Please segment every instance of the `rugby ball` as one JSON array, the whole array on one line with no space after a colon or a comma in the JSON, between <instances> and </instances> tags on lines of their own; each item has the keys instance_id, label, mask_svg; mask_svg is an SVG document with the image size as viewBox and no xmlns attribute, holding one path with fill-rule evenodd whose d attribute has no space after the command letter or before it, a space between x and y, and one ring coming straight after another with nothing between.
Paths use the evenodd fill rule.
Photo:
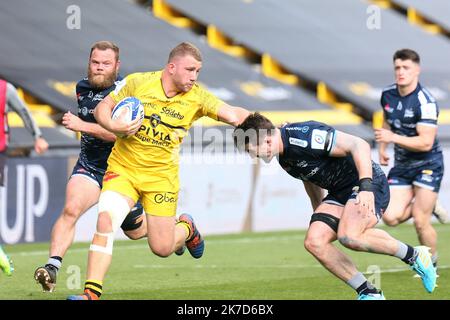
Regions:
<instances>
[{"instance_id":1,"label":"rugby ball","mask_svg":"<svg viewBox=\"0 0 450 320\"><path fill-rule=\"evenodd\" d=\"M123 118L126 123L130 122L136 119L139 119L141 123L144 118L144 108L139 99L132 97L126 97L117 103L115 107L113 108L111 116L113 120L118 119L122 112L125 112L124 118ZM124 108L127 111L123 111Z\"/></svg>"}]
</instances>

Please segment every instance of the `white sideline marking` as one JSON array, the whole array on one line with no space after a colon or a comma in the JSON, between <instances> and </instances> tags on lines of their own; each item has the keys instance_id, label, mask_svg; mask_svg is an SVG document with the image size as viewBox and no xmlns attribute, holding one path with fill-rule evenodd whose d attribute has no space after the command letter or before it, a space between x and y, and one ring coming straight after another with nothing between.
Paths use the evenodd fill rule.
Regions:
<instances>
[{"instance_id":1,"label":"white sideline marking","mask_svg":"<svg viewBox=\"0 0 450 320\"><path fill-rule=\"evenodd\" d=\"M313 265L242 265L238 266L230 265L203 265L197 264L187 267L187 268L196 269L211 269L222 268L231 269L229 268L236 269L241 269L245 268L246 269L251 268L255 269L259 268L262 269L269 268L292 269L315 268L322 268L321 264ZM134 268L142 269L144 268L157 269L180 268L180 265L151 265L149 264L145 265L139 264L137 265L133 265ZM186 268L185 265L181 267Z\"/></svg>"},{"instance_id":2,"label":"white sideline marking","mask_svg":"<svg viewBox=\"0 0 450 320\"><path fill-rule=\"evenodd\" d=\"M390 273L401 272L411 270L410 267L404 266L406 267L399 267L387 269L381 269L381 273ZM450 267L450 265L438 265L438 271L441 269L449 269ZM362 274L374 274L372 273L362 272L364 273Z\"/></svg>"},{"instance_id":3,"label":"white sideline marking","mask_svg":"<svg viewBox=\"0 0 450 320\"><path fill-rule=\"evenodd\" d=\"M281 242L285 242L295 240L303 240L304 236L302 235L290 235L292 236L268 237L254 238L248 237L232 239L225 240L221 239L207 239L207 245L220 245L232 243L258 243L275 242L273 241ZM7 253L12 257L17 256L31 256L48 255L50 251L46 250L45 251L41 250L42 251L34 251L10 252ZM114 250L122 250L149 249L148 244L128 245L122 245L114 245ZM84 248L69 249L68 253L77 253L81 252L84 253L88 251L88 245Z\"/></svg>"},{"instance_id":4,"label":"white sideline marking","mask_svg":"<svg viewBox=\"0 0 450 320\"><path fill-rule=\"evenodd\" d=\"M319 264L309 265L248 265L242 265L238 266L228 265L198 265L187 266L183 266L183 268L200 269L205 268L209 269L224 268L243 269L241 268L252 268L256 269L258 268L263 269L267 268L294 269L320 268L323 266ZM142 269L146 268L157 269L180 268L180 265L167 265L151 264L145 265L139 264L137 265L133 265L134 268ZM381 269L380 272L383 273L391 273L407 271L411 270L410 268L405 266L405 267L392 268L388 269ZM446 269L450 268L449 264L443 266L439 266L438 269ZM363 272L363 274L373 274L371 273Z\"/></svg>"}]
</instances>

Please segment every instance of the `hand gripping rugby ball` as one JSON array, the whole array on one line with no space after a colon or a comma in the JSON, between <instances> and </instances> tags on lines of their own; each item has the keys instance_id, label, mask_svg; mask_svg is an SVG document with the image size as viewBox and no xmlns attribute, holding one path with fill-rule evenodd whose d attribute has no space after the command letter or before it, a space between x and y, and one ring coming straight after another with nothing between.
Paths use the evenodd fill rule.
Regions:
<instances>
[{"instance_id":1,"label":"hand gripping rugby ball","mask_svg":"<svg viewBox=\"0 0 450 320\"><path fill-rule=\"evenodd\" d=\"M114 121L122 114L124 108L126 109L124 119L125 122L130 122L136 119L140 119L141 123L144 118L144 108L139 99L132 97L127 97L118 102L114 108L113 108L111 116Z\"/></svg>"}]
</instances>

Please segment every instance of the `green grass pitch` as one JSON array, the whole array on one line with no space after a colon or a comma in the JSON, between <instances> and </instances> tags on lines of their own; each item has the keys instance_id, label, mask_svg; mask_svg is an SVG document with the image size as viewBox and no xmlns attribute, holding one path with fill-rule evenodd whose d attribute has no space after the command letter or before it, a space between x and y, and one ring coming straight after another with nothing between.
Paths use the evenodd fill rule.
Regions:
<instances>
[{"instance_id":1,"label":"green grass pitch","mask_svg":"<svg viewBox=\"0 0 450 320\"><path fill-rule=\"evenodd\" d=\"M206 247L204 256L198 260L192 259L187 251L180 257L173 255L168 258L159 258L150 252L145 239L137 241L115 241L113 262L105 280L103 299L110 300L118 299L185 300L207 299L205 300L252 299L289 300L356 299L356 294L352 289L326 271L303 247L304 231L288 231L286 232L252 233L205 237ZM48 243L37 244L23 244L4 247L14 261L15 271L11 278L0 273L0 299L53 299L58 300L65 299L68 295L81 293L85 277L89 243L78 243L73 245L64 259L63 267L59 273L56 290L52 293L42 293L41 288L33 279L34 269L47 261ZM344 249L352 258L362 272L379 269L381 287L387 299L450 299L450 225L435 224L439 237L439 271L438 286L432 294L425 292L420 280L413 277L414 273L401 261L393 257L352 251ZM418 244L413 225L407 224L399 227L386 229L395 237L412 245ZM374 273L368 273L366 277L372 277Z\"/></svg>"}]
</instances>

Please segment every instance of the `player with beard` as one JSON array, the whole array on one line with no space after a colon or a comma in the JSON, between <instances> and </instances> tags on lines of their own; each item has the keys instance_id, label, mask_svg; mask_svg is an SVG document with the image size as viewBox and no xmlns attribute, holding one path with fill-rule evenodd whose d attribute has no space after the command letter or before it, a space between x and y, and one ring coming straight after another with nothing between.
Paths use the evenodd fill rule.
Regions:
<instances>
[{"instance_id":1,"label":"player with beard","mask_svg":"<svg viewBox=\"0 0 450 320\"><path fill-rule=\"evenodd\" d=\"M73 241L76 223L82 214L98 202L108 158L116 138L114 134L104 129L96 123L94 116L94 110L98 103L112 91L121 78L118 73L120 65L119 54L119 48L113 43L109 41L98 41L91 47L88 69L88 76L77 83L76 90L78 105L78 116L69 112L65 113L62 119L62 124L68 129L75 132L81 132L81 148L78 160L69 179L66 190L66 197L64 209L52 229L49 257L46 265L36 269L34 277L37 282L41 284L44 292L52 292L56 284L56 275L61 266L63 257ZM137 239L146 235L146 225L142 221L142 207L140 203L131 210L121 227L129 238Z\"/></svg>"},{"instance_id":2,"label":"player with beard","mask_svg":"<svg viewBox=\"0 0 450 320\"><path fill-rule=\"evenodd\" d=\"M204 240L191 216L187 214L180 215L177 223L176 216L179 188L179 157L180 147L194 121L204 116L236 126L250 113L242 108L229 105L221 100L197 83L203 61L200 49L184 41L171 50L166 64L162 70L136 73L127 76L96 108L95 116L99 124L106 129L126 138L118 138L108 160L108 165L101 194L99 198L97 228L90 246L84 294L68 296L68 300L99 300L103 291L103 281L112 261L114 235L121 222L139 198L142 203L146 216L149 248L155 254L161 257L167 257L173 253L181 254L186 246L192 257L198 259L203 256L205 245ZM128 122L111 120L111 111L117 103L127 97L135 97L141 101L145 111L145 116L142 124L138 119Z\"/></svg>"}]
</instances>

